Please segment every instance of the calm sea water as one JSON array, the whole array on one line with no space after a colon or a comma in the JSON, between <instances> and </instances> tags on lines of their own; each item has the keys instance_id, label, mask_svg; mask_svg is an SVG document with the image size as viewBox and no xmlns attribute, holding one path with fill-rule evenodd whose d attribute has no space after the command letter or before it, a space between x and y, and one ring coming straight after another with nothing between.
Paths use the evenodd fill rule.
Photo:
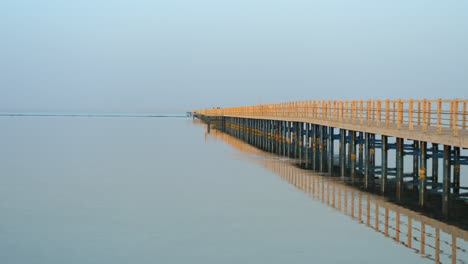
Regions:
<instances>
[{"instance_id":1,"label":"calm sea water","mask_svg":"<svg viewBox=\"0 0 468 264\"><path fill-rule=\"evenodd\" d=\"M78 117L16 117L2 116L0 120L1 173L0 196L0 263L191 263L434 263L413 250L352 219L347 215L311 197L263 164L267 161L286 163L276 157L243 151L214 135L206 133L205 128L188 118Z\"/></svg>"}]
</instances>

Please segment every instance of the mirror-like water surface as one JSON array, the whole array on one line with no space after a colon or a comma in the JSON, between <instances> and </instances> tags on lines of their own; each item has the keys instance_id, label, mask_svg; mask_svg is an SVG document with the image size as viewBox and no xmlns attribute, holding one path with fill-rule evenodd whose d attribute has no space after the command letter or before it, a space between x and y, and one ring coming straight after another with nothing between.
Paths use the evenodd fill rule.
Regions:
<instances>
[{"instance_id":1,"label":"mirror-like water surface","mask_svg":"<svg viewBox=\"0 0 468 264\"><path fill-rule=\"evenodd\" d=\"M233 138L215 131L207 135L204 128L189 119L169 118L0 117L1 141L0 228L0 263L312 263L433 263L436 258L448 263L452 262L453 231L457 232L455 261L461 263L466 260L466 232L414 213L387 202L378 197L362 193L309 171L299 169L289 160L262 152ZM421 225L425 226L425 241L421 244ZM397 228L397 212L400 220Z\"/></svg>"}]
</instances>

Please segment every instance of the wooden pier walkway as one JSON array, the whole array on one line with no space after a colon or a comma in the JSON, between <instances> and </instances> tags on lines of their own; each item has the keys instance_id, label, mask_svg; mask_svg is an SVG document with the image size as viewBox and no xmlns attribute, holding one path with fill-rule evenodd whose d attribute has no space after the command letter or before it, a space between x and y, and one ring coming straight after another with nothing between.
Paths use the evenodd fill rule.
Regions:
<instances>
[{"instance_id":1,"label":"wooden pier walkway","mask_svg":"<svg viewBox=\"0 0 468 264\"><path fill-rule=\"evenodd\" d=\"M193 111L194 116L208 122L208 130L212 124L218 129L266 151L281 155L300 159L306 167L331 174L338 170L341 177L349 177L353 180L363 179L365 189L378 189L383 195L388 192L390 186L394 187L397 200L402 200L406 189L418 190L419 205L424 208L428 194L441 196L441 206L443 215L449 218L451 206L458 201L468 202L468 188L460 185L461 165L468 165L468 156L463 156L461 148L468 148L467 109L468 100L379 100L357 101L302 101L242 107L207 109ZM405 164L409 160L404 156L412 156L411 174L406 172ZM389 166L389 153L394 150L395 167ZM376 159L376 150L380 150L380 159ZM338 152L338 165L334 153Z\"/></svg>"},{"instance_id":2,"label":"wooden pier walkway","mask_svg":"<svg viewBox=\"0 0 468 264\"><path fill-rule=\"evenodd\" d=\"M325 126L361 132L376 134L453 146L468 148L467 109L468 100L455 100L383 100L351 101L302 101L231 108L195 110L194 114L216 117L230 117L310 123Z\"/></svg>"}]
</instances>

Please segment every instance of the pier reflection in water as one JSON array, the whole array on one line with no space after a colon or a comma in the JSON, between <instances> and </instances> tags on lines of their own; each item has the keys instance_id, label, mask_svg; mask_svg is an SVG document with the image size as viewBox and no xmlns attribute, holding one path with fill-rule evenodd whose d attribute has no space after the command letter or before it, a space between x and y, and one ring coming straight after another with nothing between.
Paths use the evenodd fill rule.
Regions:
<instances>
[{"instance_id":1,"label":"pier reflection in water","mask_svg":"<svg viewBox=\"0 0 468 264\"><path fill-rule=\"evenodd\" d=\"M383 197L362 191L348 184L338 177L326 177L321 173L302 169L297 166L297 160L285 158L263 151L221 131L207 128L205 140L213 139L220 140L249 155L247 157L278 175L287 182L307 194L314 200L322 203L348 216L353 220L364 225L406 247L425 258L432 260L436 263L468 263L468 231L460 228L420 214L414 211L388 201ZM193 121L198 124L205 125L198 121Z\"/></svg>"}]
</instances>

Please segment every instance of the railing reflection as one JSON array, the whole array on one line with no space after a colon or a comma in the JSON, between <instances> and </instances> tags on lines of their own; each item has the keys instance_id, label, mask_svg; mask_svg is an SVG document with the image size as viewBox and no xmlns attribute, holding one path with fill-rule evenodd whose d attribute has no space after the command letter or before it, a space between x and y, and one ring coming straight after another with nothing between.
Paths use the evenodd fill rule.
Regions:
<instances>
[{"instance_id":1,"label":"railing reflection","mask_svg":"<svg viewBox=\"0 0 468 264\"><path fill-rule=\"evenodd\" d=\"M213 128L210 134L210 139L219 140L227 143L241 152L257 156L257 158L249 159L254 161L278 175L283 179L309 195L313 199L329 206L374 230L413 250L425 258L432 260L436 263L466 263L468 259L468 232L459 228L425 216L387 201L382 197L363 192L353 187L347 185L333 178L324 177L313 171L300 169L289 159L283 159L276 155L258 149L234 137Z\"/></svg>"}]
</instances>

